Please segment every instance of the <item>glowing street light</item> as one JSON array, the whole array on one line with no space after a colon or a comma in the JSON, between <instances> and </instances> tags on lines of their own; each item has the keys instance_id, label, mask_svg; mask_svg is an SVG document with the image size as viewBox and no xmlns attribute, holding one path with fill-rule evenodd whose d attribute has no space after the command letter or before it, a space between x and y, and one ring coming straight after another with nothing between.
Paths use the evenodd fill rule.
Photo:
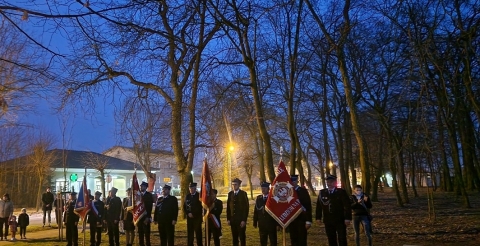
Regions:
<instances>
[{"instance_id":1,"label":"glowing street light","mask_svg":"<svg viewBox=\"0 0 480 246\"><path fill-rule=\"evenodd\" d=\"M190 172L192 176L192 182L194 182L194 171L193 170Z\"/></svg>"}]
</instances>

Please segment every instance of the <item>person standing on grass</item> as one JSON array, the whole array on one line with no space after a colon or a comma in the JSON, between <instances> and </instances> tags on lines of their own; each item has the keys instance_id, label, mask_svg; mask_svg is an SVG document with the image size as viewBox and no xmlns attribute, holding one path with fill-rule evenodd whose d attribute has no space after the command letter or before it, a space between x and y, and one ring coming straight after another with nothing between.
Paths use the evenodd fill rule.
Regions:
<instances>
[{"instance_id":1,"label":"person standing on grass","mask_svg":"<svg viewBox=\"0 0 480 246\"><path fill-rule=\"evenodd\" d=\"M190 193L186 196L185 200L184 207L185 214L187 218L187 246L194 246L194 238L196 237L197 246L203 246L202 235L202 205L199 199L199 194L197 191L197 183L189 183L189 189Z\"/></svg>"},{"instance_id":2,"label":"person standing on grass","mask_svg":"<svg viewBox=\"0 0 480 246\"><path fill-rule=\"evenodd\" d=\"M322 217L325 227L325 231L327 235L329 246L347 246L347 236L346 227L351 224L352 214L350 200L346 191L341 188L337 188L337 177L333 175L328 175L326 179L327 183L327 188L321 190L317 200L316 215L317 224L321 224Z\"/></svg>"},{"instance_id":3,"label":"person standing on grass","mask_svg":"<svg viewBox=\"0 0 480 246\"><path fill-rule=\"evenodd\" d=\"M162 189L162 195L158 197L155 206L154 218L153 219L155 224L158 224L158 228L160 240L160 246L174 246L175 230L175 226L177 221L178 215L178 199L174 196L170 195L171 186L165 185Z\"/></svg>"},{"instance_id":4,"label":"person standing on grass","mask_svg":"<svg viewBox=\"0 0 480 246\"><path fill-rule=\"evenodd\" d=\"M135 236L135 226L133 222L133 214L131 209L128 208L132 206L132 190L133 189L129 188L125 191L127 192L127 197L124 198L122 204L122 213L121 218L123 221L123 227L126 237L126 242L127 246L132 246Z\"/></svg>"},{"instance_id":5,"label":"person standing on grass","mask_svg":"<svg viewBox=\"0 0 480 246\"><path fill-rule=\"evenodd\" d=\"M220 216L223 210L223 203L221 200L217 199L217 195L218 191L215 189L211 189L214 202L214 206L212 210L210 212L211 214L208 219L208 239L209 243L213 235L214 246L220 246L220 237L222 234L222 230L220 220ZM210 217L210 216L214 216L215 217Z\"/></svg>"},{"instance_id":6,"label":"person standing on grass","mask_svg":"<svg viewBox=\"0 0 480 246\"><path fill-rule=\"evenodd\" d=\"M241 246L246 246L246 224L248 216L249 210L249 204L248 197L246 192L240 189L240 186L242 181L236 178L231 182L232 190L228 193L227 204L227 224L230 225L232 234L232 240L233 246L238 246L240 238L240 242Z\"/></svg>"},{"instance_id":7,"label":"person standing on grass","mask_svg":"<svg viewBox=\"0 0 480 246\"><path fill-rule=\"evenodd\" d=\"M51 224L51 213L53 205L54 200L55 201L53 193L51 193L50 187L46 187L46 192L42 194L42 199L41 197L42 202L43 220L43 227L45 226L46 220L47 215L48 217L48 225L50 228Z\"/></svg>"},{"instance_id":8,"label":"person standing on grass","mask_svg":"<svg viewBox=\"0 0 480 246\"><path fill-rule=\"evenodd\" d=\"M366 195L363 192L362 186L356 185L354 189L354 193L351 197L351 205L353 216L353 226L355 234L355 238L356 246L360 246L360 223L363 225L368 244L370 246L372 246L371 223L368 217L369 213L369 209L372 208L372 204L370 198Z\"/></svg>"},{"instance_id":9,"label":"person standing on grass","mask_svg":"<svg viewBox=\"0 0 480 246\"><path fill-rule=\"evenodd\" d=\"M307 246L307 241L308 231L311 226L312 222L312 208L311 199L308 190L298 185L299 179L299 175L291 175L290 177L295 191L302 206L302 213L298 217L294 219L288 227L291 243L292 246Z\"/></svg>"},{"instance_id":10,"label":"person standing on grass","mask_svg":"<svg viewBox=\"0 0 480 246\"><path fill-rule=\"evenodd\" d=\"M109 200L109 204L105 207L107 207L106 212L106 220L108 227L109 246L118 246L120 245L119 232L119 224L122 207L122 202L120 198L116 196L118 189L114 187L112 187L111 191L110 189L111 195Z\"/></svg>"},{"instance_id":11,"label":"person standing on grass","mask_svg":"<svg viewBox=\"0 0 480 246\"><path fill-rule=\"evenodd\" d=\"M71 192L70 195L70 199L66 202L66 206L64 218L63 218L66 229L66 232L67 246L78 246L78 228L77 228L79 220L79 216L74 212L77 199L76 197L77 193L75 192Z\"/></svg>"},{"instance_id":12,"label":"person standing on grass","mask_svg":"<svg viewBox=\"0 0 480 246\"><path fill-rule=\"evenodd\" d=\"M142 182L140 186L140 191L142 195L142 201L145 207L145 209L146 215L141 218L137 223L139 240L139 245L142 246L150 246L151 244L150 240L151 230L151 223L152 221L151 214L153 206L153 198L152 193L148 192L147 190L148 186L148 182Z\"/></svg>"},{"instance_id":13,"label":"person standing on grass","mask_svg":"<svg viewBox=\"0 0 480 246\"><path fill-rule=\"evenodd\" d=\"M95 193L94 199L91 200L91 209L88 214L87 224L88 223L89 223L90 231L90 238L91 246L97 246L101 244L102 228L102 223L104 216L104 203L100 200L100 196L103 194L97 190Z\"/></svg>"},{"instance_id":14,"label":"person standing on grass","mask_svg":"<svg viewBox=\"0 0 480 246\"><path fill-rule=\"evenodd\" d=\"M29 216L26 212L26 208L22 208L21 213L18 218L18 224L20 228L20 233L21 239L27 239L26 236L26 229L29 224Z\"/></svg>"},{"instance_id":15,"label":"person standing on grass","mask_svg":"<svg viewBox=\"0 0 480 246\"><path fill-rule=\"evenodd\" d=\"M254 213L253 220L253 225L255 228L259 227L260 245L263 246L268 246L268 240L270 240L270 245L272 246L277 245L277 228L278 224L275 220L269 213L265 211L265 207L268 197L270 187L270 183L264 181L261 185L262 194L257 196L255 203Z\"/></svg>"},{"instance_id":16,"label":"person standing on grass","mask_svg":"<svg viewBox=\"0 0 480 246\"><path fill-rule=\"evenodd\" d=\"M9 224L8 224L10 216L13 215L13 211L14 209L13 204L8 193L5 193L0 201L0 240L4 240L2 239L8 240L8 234ZM5 229L5 232L2 231Z\"/></svg>"}]
</instances>

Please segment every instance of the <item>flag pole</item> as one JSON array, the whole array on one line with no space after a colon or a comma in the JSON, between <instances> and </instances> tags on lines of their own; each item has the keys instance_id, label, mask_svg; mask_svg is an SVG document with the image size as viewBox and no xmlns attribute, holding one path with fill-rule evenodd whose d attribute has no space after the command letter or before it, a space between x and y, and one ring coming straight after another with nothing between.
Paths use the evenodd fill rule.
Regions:
<instances>
[{"instance_id":1,"label":"flag pole","mask_svg":"<svg viewBox=\"0 0 480 246\"><path fill-rule=\"evenodd\" d=\"M282 237L283 241L283 246L286 246L286 231L285 227L282 227L283 229Z\"/></svg>"},{"instance_id":2,"label":"flag pole","mask_svg":"<svg viewBox=\"0 0 480 246\"><path fill-rule=\"evenodd\" d=\"M86 214L82 220L83 229L82 227L83 235L83 245L86 246L85 242L86 238L86 231L85 233L86 227L86 219L85 221L86 216ZM84 178L85 184L85 188L86 186L87 169L85 166L85 171L84 175L85 179ZM84 198L85 196L85 195L88 190L84 190L83 193ZM86 207L85 203L84 206ZM88 196L90 195L89 193ZM84 200L85 202L85 199Z\"/></svg>"}]
</instances>

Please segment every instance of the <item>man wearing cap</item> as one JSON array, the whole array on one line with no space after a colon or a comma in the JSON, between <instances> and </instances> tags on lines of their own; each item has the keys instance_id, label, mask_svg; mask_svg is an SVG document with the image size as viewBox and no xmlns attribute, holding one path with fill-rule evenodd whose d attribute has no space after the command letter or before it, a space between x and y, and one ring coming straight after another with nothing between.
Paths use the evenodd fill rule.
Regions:
<instances>
[{"instance_id":1,"label":"man wearing cap","mask_svg":"<svg viewBox=\"0 0 480 246\"><path fill-rule=\"evenodd\" d=\"M202 237L202 205L199 199L199 195L197 191L197 183L190 183L189 187L190 193L186 196L185 200L184 207L185 214L187 218L187 235L188 241L187 246L194 246L194 232L196 238L197 246L203 246Z\"/></svg>"},{"instance_id":2,"label":"man wearing cap","mask_svg":"<svg viewBox=\"0 0 480 246\"><path fill-rule=\"evenodd\" d=\"M118 189L114 187L110 190L110 198L106 207L107 208L106 215L106 220L108 228L109 244L111 246L115 245L118 246L120 245L119 238L119 223L121 215L122 207L122 202L120 198L116 196Z\"/></svg>"},{"instance_id":3,"label":"man wearing cap","mask_svg":"<svg viewBox=\"0 0 480 246\"><path fill-rule=\"evenodd\" d=\"M78 226L79 217L74 211L77 198L76 197L77 193L75 192L71 192L70 195L69 199L66 204L66 206L64 218L64 223L66 228L66 232L67 246L77 246L78 244L78 231L77 224Z\"/></svg>"},{"instance_id":4,"label":"man wearing cap","mask_svg":"<svg viewBox=\"0 0 480 246\"><path fill-rule=\"evenodd\" d=\"M297 196L302 206L303 212L294 220L291 223L288 227L290 233L291 245L294 246L307 246L307 230L311 227L312 221L312 208L310 196L306 189L298 185L298 175L291 175L291 181L297 194Z\"/></svg>"},{"instance_id":5,"label":"man wearing cap","mask_svg":"<svg viewBox=\"0 0 480 246\"><path fill-rule=\"evenodd\" d=\"M140 191L142 195L142 201L145 207L146 215L139 219L137 223L139 239L139 245L142 246L149 246L151 245L150 240L150 232L151 234L150 226L152 221L151 216L152 209L153 205L153 198L151 193L147 191L148 186L148 182L142 182L140 186Z\"/></svg>"},{"instance_id":6,"label":"man wearing cap","mask_svg":"<svg viewBox=\"0 0 480 246\"><path fill-rule=\"evenodd\" d=\"M135 235L135 226L133 222L133 213L131 209L128 209L133 206L132 201L132 190L133 189L129 188L126 191L127 195L128 196L123 199L122 206L123 206L122 211L121 220L123 220L123 228L125 232L127 246L132 246L133 244L134 239Z\"/></svg>"},{"instance_id":7,"label":"man wearing cap","mask_svg":"<svg viewBox=\"0 0 480 246\"><path fill-rule=\"evenodd\" d=\"M249 210L249 205L247 193L244 191L239 189L242 181L236 178L232 182L232 190L228 193L227 206L227 223L231 226L232 238L233 246L238 246L238 240L240 239L241 246L246 246L246 224L248 216Z\"/></svg>"},{"instance_id":8,"label":"man wearing cap","mask_svg":"<svg viewBox=\"0 0 480 246\"><path fill-rule=\"evenodd\" d=\"M103 219L104 215L104 204L101 200L100 202L100 197L102 193L96 190L94 198L91 202L91 209L88 214L87 224L88 223L89 223L90 231L90 238L91 246L97 246L101 244L102 224Z\"/></svg>"},{"instance_id":9,"label":"man wearing cap","mask_svg":"<svg viewBox=\"0 0 480 246\"><path fill-rule=\"evenodd\" d=\"M316 217L317 224L320 224L323 216L323 222L325 226L325 231L328 238L328 242L330 246L347 246L347 236L346 227L349 225L352 218L351 205L347 192L341 188L337 188L337 177L333 175L328 175L326 179L327 181L327 188L321 190L317 200Z\"/></svg>"},{"instance_id":10,"label":"man wearing cap","mask_svg":"<svg viewBox=\"0 0 480 246\"><path fill-rule=\"evenodd\" d=\"M154 224L158 224L158 228L160 239L160 246L174 246L174 238L175 226L177 221L178 215L178 199L174 196L170 196L171 186L166 184L162 189L162 195L157 198L155 205L154 219Z\"/></svg>"},{"instance_id":11,"label":"man wearing cap","mask_svg":"<svg viewBox=\"0 0 480 246\"><path fill-rule=\"evenodd\" d=\"M277 231L276 229L278 225L276 221L271 216L268 212L265 211L265 206L268 199L269 191L270 187L270 183L264 181L261 185L262 194L257 196L255 203L254 213L253 220L253 225L255 228L259 227L260 242L261 246L268 246L268 239L270 239L270 246L277 245Z\"/></svg>"},{"instance_id":12,"label":"man wearing cap","mask_svg":"<svg viewBox=\"0 0 480 246\"><path fill-rule=\"evenodd\" d=\"M220 246L220 237L222 234L221 229L220 216L223 210L223 202L217 198L218 191L216 189L212 189L212 195L214 202L214 206L211 210L210 212L211 214L208 219L208 239L209 243L213 234L213 238L214 244L216 246Z\"/></svg>"},{"instance_id":13,"label":"man wearing cap","mask_svg":"<svg viewBox=\"0 0 480 246\"><path fill-rule=\"evenodd\" d=\"M52 206L55 199L53 193L51 193L50 188L51 187L47 187L46 190L46 192L42 194L42 199L43 221L43 227L45 226L46 220L47 215L48 217L48 225L50 228L51 224L51 216Z\"/></svg>"}]
</instances>

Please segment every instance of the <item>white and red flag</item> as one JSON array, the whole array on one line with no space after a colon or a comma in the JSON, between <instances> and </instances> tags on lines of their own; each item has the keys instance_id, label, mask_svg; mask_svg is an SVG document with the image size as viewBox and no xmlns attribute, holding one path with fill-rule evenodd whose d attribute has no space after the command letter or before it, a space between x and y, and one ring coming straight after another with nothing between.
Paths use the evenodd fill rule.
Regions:
<instances>
[{"instance_id":1,"label":"white and red flag","mask_svg":"<svg viewBox=\"0 0 480 246\"><path fill-rule=\"evenodd\" d=\"M270 189L268 198L265 206L265 210L279 223L279 225L285 228L298 216L302 213L302 206L294 189L294 186L292 185L290 176L284 165L283 161L280 161L277 170L277 176L274 180L272 184Z\"/></svg>"},{"instance_id":2,"label":"white and red flag","mask_svg":"<svg viewBox=\"0 0 480 246\"><path fill-rule=\"evenodd\" d=\"M136 226L139 221L142 218L147 214L146 211L145 204L143 203L142 196L138 182L137 176L135 171L132 180L132 186L131 184L132 192L132 205L131 209L133 214L133 221Z\"/></svg>"},{"instance_id":3,"label":"white and red flag","mask_svg":"<svg viewBox=\"0 0 480 246\"><path fill-rule=\"evenodd\" d=\"M80 217L82 221L85 220L86 216L90 210L91 208L91 204L90 199L86 185L86 177L85 175L77 197L77 200L75 205L74 212L76 214Z\"/></svg>"},{"instance_id":4,"label":"white and red flag","mask_svg":"<svg viewBox=\"0 0 480 246\"><path fill-rule=\"evenodd\" d=\"M206 160L204 160L203 165L202 175L201 182L201 189L200 198L203 208L207 211L205 215L206 216L208 216L210 209L214 207L214 201L213 196L211 177L208 165Z\"/></svg>"}]
</instances>

